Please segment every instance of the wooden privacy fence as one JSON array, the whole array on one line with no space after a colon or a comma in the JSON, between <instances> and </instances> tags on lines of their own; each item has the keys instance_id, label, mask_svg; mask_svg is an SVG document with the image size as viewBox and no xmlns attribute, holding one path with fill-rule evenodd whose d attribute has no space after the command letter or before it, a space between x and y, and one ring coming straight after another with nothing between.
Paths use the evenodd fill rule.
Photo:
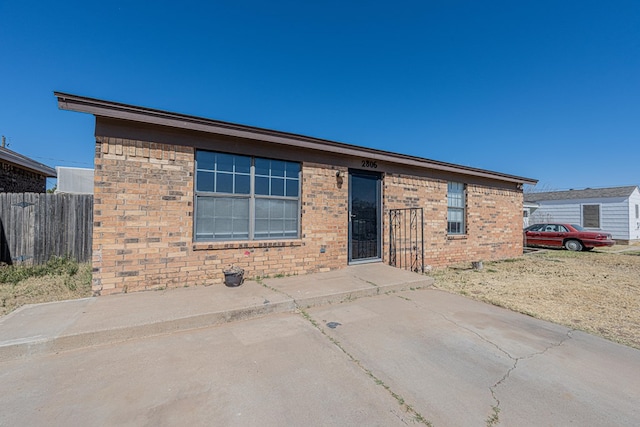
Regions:
<instances>
[{"instance_id":1,"label":"wooden privacy fence","mask_svg":"<svg viewBox=\"0 0 640 427\"><path fill-rule=\"evenodd\" d=\"M44 264L53 256L68 256L80 262L87 262L91 261L93 209L93 195L18 193L0 193L0 261L10 264Z\"/></svg>"}]
</instances>

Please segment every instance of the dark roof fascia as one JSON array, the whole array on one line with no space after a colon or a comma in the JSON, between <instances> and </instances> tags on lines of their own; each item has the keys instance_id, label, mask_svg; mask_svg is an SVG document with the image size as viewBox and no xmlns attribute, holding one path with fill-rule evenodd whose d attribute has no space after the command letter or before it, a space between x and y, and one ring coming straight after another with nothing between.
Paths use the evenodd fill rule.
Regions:
<instances>
[{"instance_id":1,"label":"dark roof fascia","mask_svg":"<svg viewBox=\"0 0 640 427\"><path fill-rule=\"evenodd\" d=\"M549 201L566 200L587 199L610 198L628 198L639 186L625 186L623 187L616 187L592 189L592 188L576 190L572 190L548 192L532 193L525 194L524 199L527 202Z\"/></svg>"},{"instance_id":2,"label":"dark roof fascia","mask_svg":"<svg viewBox=\"0 0 640 427\"><path fill-rule=\"evenodd\" d=\"M463 174L516 183L535 185L538 181L533 179L480 169L431 160L413 156L405 155L295 134L242 125L176 113L85 97L59 92L54 92L60 109L92 114L98 117L104 117L197 131L228 136L269 142L279 144L299 147L345 155L360 157L365 157L369 159L403 164L423 168L427 168L459 174Z\"/></svg>"},{"instance_id":3,"label":"dark roof fascia","mask_svg":"<svg viewBox=\"0 0 640 427\"><path fill-rule=\"evenodd\" d=\"M46 177L56 177L57 175L55 169L8 149L4 147L0 147L0 159L18 166L21 168L37 173Z\"/></svg>"}]
</instances>

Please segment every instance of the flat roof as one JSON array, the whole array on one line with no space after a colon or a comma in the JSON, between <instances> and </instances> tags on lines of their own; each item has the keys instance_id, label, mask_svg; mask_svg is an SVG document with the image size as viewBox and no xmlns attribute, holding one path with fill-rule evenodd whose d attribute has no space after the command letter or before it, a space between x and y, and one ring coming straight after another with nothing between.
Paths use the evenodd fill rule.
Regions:
<instances>
[{"instance_id":1,"label":"flat roof","mask_svg":"<svg viewBox=\"0 0 640 427\"><path fill-rule=\"evenodd\" d=\"M54 92L60 109L92 114L97 117L111 118L188 130L261 141L352 156L365 157L376 160L486 178L515 183L536 185L538 180L486 170L385 151L284 132L220 121L165 111L58 92Z\"/></svg>"},{"instance_id":2,"label":"flat roof","mask_svg":"<svg viewBox=\"0 0 640 427\"><path fill-rule=\"evenodd\" d=\"M16 165L24 169L38 173L46 177L56 177L56 173L55 169L34 160L30 158L8 149L0 146L0 160Z\"/></svg>"}]
</instances>

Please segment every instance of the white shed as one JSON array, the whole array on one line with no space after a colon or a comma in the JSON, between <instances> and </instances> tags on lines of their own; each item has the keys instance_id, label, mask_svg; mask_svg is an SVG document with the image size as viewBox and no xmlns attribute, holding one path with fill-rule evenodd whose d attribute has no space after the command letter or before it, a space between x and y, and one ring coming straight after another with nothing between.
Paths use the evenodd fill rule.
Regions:
<instances>
[{"instance_id":1,"label":"white shed","mask_svg":"<svg viewBox=\"0 0 640 427\"><path fill-rule=\"evenodd\" d=\"M611 233L619 243L633 243L640 242L640 190L638 186L621 187L559 191L524 194L525 205L538 205L530 208L529 217L529 224L549 222L560 222L578 224L589 229L605 230Z\"/></svg>"},{"instance_id":2,"label":"white shed","mask_svg":"<svg viewBox=\"0 0 640 427\"><path fill-rule=\"evenodd\" d=\"M82 168L66 167L56 166L57 178L57 186L56 193L85 194L93 194L94 190L94 169Z\"/></svg>"}]
</instances>

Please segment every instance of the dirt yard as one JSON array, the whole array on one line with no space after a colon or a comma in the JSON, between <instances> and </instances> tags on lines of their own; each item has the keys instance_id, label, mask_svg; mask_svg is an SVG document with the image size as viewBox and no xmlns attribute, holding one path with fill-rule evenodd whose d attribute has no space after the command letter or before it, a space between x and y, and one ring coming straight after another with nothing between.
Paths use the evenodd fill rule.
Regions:
<instances>
[{"instance_id":1,"label":"dirt yard","mask_svg":"<svg viewBox=\"0 0 640 427\"><path fill-rule=\"evenodd\" d=\"M484 262L483 270L473 270L469 264L455 266L430 273L436 280L436 287L510 309L515 311L601 336L607 339L640 349L640 247L615 246L606 250L595 250L591 252L571 252L564 250L543 250L525 255L519 258L493 262Z\"/></svg>"}]
</instances>

